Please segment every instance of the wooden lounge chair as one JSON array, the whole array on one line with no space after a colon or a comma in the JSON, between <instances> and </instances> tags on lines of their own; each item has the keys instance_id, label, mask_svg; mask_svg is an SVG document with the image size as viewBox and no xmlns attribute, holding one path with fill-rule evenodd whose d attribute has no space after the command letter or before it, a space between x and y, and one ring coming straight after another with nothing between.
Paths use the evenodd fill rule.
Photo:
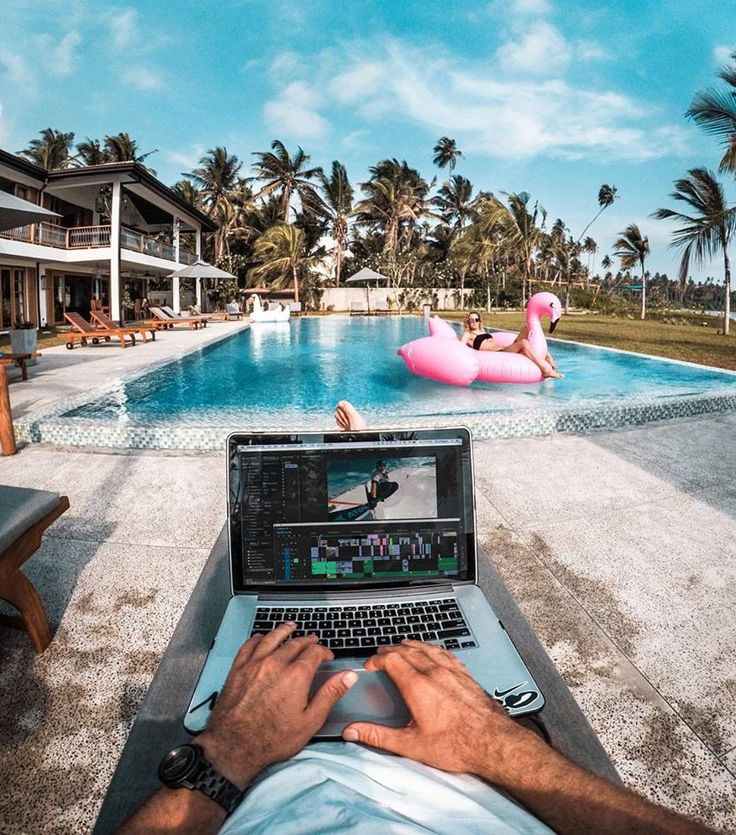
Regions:
<instances>
[{"instance_id":1,"label":"wooden lounge chair","mask_svg":"<svg viewBox=\"0 0 736 835\"><path fill-rule=\"evenodd\" d=\"M363 316L368 315L365 304L362 302L351 302L349 310L350 316L359 315Z\"/></svg>"},{"instance_id":2,"label":"wooden lounge chair","mask_svg":"<svg viewBox=\"0 0 736 835\"><path fill-rule=\"evenodd\" d=\"M86 347L91 340L93 345L97 345L102 341L108 342L113 337L118 338L122 348L127 348L126 337L130 337L131 345L136 345L135 332L129 329L116 327L102 331L97 329L77 313L64 313L64 317L71 325L74 330L67 335L66 349L73 349L77 342Z\"/></svg>"},{"instance_id":3,"label":"wooden lounge chair","mask_svg":"<svg viewBox=\"0 0 736 835\"><path fill-rule=\"evenodd\" d=\"M185 317L171 317L165 314L161 308L155 307L149 307L149 311L155 318L151 320L146 320L144 324L154 326L158 328L172 328L178 324L185 324L191 329L196 329L202 326L206 326L206 321L199 317L183 318Z\"/></svg>"},{"instance_id":4,"label":"wooden lounge chair","mask_svg":"<svg viewBox=\"0 0 736 835\"><path fill-rule=\"evenodd\" d=\"M207 316L201 314L197 316L187 315L175 312L170 306L161 306L162 312L173 320L178 320L199 319L201 323L205 328L208 320Z\"/></svg>"},{"instance_id":5,"label":"wooden lounge chair","mask_svg":"<svg viewBox=\"0 0 736 835\"><path fill-rule=\"evenodd\" d=\"M43 605L33 585L19 569L40 546L43 532L70 507L68 498L52 492L0 485L0 506L4 510L0 517L0 598L11 604L19 613L21 617L0 616L0 623L14 627L24 628L29 633L35 652L41 654L51 641L52 631Z\"/></svg>"},{"instance_id":6,"label":"wooden lounge chair","mask_svg":"<svg viewBox=\"0 0 736 835\"><path fill-rule=\"evenodd\" d=\"M198 307L193 305L188 308L191 318L203 318L210 322L219 322L230 321L234 319L242 319L243 314L239 307L236 303L228 303L224 311L219 311L207 313L201 313Z\"/></svg>"},{"instance_id":7,"label":"wooden lounge chair","mask_svg":"<svg viewBox=\"0 0 736 835\"><path fill-rule=\"evenodd\" d=\"M29 359L36 358L42 355L38 352L21 354L7 353L0 352L0 364L7 365L14 365L21 369L21 379L26 382L28 378L27 366L27 362Z\"/></svg>"},{"instance_id":8,"label":"wooden lounge chair","mask_svg":"<svg viewBox=\"0 0 736 835\"><path fill-rule=\"evenodd\" d=\"M90 314L98 332L113 331L122 331L133 334L140 334L142 340L145 345L147 339L146 334L150 334L152 341L155 341L157 328L153 326L127 326L121 329L108 315L93 310Z\"/></svg>"},{"instance_id":9,"label":"wooden lounge chair","mask_svg":"<svg viewBox=\"0 0 736 835\"><path fill-rule=\"evenodd\" d=\"M301 315L303 311L302 302L289 302L289 308L292 317Z\"/></svg>"}]
</instances>

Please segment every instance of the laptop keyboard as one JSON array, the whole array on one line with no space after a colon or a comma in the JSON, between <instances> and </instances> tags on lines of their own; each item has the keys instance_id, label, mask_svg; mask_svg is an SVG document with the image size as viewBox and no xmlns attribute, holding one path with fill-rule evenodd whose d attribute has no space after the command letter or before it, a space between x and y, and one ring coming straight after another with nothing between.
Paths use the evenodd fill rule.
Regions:
<instances>
[{"instance_id":1,"label":"laptop keyboard","mask_svg":"<svg viewBox=\"0 0 736 835\"><path fill-rule=\"evenodd\" d=\"M289 608L278 606L258 605L252 634L267 634L285 620L298 623L293 638L317 633L321 643L332 650L336 657L362 657L374 654L379 647L399 643L405 639L431 642L452 650L474 648L477 644L455 599L448 598L411 602L348 606L324 606Z\"/></svg>"}]
</instances>

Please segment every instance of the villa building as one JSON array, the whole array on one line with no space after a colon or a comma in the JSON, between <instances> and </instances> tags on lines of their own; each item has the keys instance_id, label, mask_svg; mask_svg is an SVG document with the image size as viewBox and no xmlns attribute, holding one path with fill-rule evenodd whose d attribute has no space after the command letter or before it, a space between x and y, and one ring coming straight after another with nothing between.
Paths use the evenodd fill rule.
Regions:
<instances>
[{"instance_id":1,"label":"villa building","mask_svg":"<svg viewBox=\"0 0 736 835\"><path fill-rule=\"evenodd\" d=\"M77 312L87 318L93 302L108 309L115 320L137 318L141 303L154 291L178 312L184 303L201 302L200 289L170 275L197 260L201 253L203 232L215 230L212 221L160 181L138 162L125 162L47 171L16 155L0 150L0 189L57 213L60 217L0 233L0 331L7 330L14 320L26 319L45 327L64 324L64 312Z\"/></svg>"}]
</instances>

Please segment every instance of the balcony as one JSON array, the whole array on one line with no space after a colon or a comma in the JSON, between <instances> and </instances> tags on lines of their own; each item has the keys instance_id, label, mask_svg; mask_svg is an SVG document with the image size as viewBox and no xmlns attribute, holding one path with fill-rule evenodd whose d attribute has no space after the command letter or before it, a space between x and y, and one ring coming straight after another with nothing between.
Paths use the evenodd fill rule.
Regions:
<instances>
[{"instance_id":1,"label":"balcony","mask_svg":"<svg viewBox=\"0 0 736 835\"><path fill-rule=\"evenodd\" d=\"M111 225L103 225L67 228L45 222L39 223L0 232L0 237L23 242L36 244L68 250L109 247L111 242ZM180 247L178 263L175 256L175 249L172 244L123 226L120 231L121 248L138 252L177 263L192 264L197 260L196 254Z\"/></svg>"}]
</instances>

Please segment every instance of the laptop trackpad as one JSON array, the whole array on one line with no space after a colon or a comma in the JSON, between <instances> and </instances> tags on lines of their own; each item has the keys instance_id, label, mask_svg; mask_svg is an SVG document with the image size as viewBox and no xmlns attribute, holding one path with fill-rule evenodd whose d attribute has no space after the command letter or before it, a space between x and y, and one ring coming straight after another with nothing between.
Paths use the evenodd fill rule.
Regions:
<instances>
[{"instance_id":1,"label":"laptop trackpad","mask_svg":"<svg viewBox=\"0 0 736 835\"><path fill-rule=\"evenodd\" d=\"M312 690L312 695L328 679L340 670L351 669L358 673L359 679L332 710L324 726L315 736L319 738L330 737L340 737L345 726L356 721L374 722L392 727L404 727L409 721L410 715L402 698L392 681L382 672L367 672L357 659L345 659L323 665L317 672Z\"/></svg>"}]
</instances>

